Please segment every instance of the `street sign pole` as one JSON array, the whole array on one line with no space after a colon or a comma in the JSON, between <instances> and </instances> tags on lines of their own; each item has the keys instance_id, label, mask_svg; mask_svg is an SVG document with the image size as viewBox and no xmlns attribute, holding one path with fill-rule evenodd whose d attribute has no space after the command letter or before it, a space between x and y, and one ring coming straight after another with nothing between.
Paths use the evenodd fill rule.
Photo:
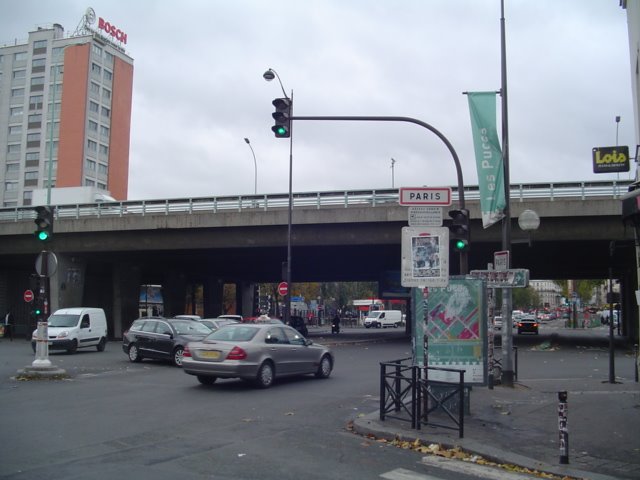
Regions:
<instances>
[{"instance_id":1,"label":"street sign pole","mask_svg":"<svg viewBox=\"0 0 640 480\"><path fill-rule=\"evenodd\" d=\"M49 294L49 251L45 250L41 252L39 259L41 258L40 273L42 277L41 290L38 294L43 301L43 312L45 316L43 322L39 317L37 325L37 331L36 354L34 361L32 363L32 367L51 367L51 363L48 357L48 324Z\"/></svg>"}]
</instances>

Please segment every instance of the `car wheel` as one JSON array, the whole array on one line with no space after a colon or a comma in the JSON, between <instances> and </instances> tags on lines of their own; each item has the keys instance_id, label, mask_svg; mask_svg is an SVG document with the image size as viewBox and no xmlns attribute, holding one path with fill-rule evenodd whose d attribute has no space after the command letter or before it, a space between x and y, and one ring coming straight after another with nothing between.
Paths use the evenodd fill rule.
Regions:
<instances>
[{"instance_id":1,"label":"car wheel","mask_svg":"<svg viewBox=\"0 0 640 480\"><path fill-rule=\"evenodd\" d=\"M371 325L365 324L365 328L369 329Z\"/></svg>"},{"instance_id":2,"label":"car wheel","mask_svg":"<svg viewBox=\"0 0 640 480\"><path fill-rule=\"evenodd\" d=\"M261 388L265 389L270 387L273 383L274 377L274 369L272 364L268 361L265 361L260 367L257 374L256 381L256 385Z\"/></svg>"},{"instance_id":3,"label":"car wheel","mask_svg":"<svg viewBox=\"0 0 640 480\"><path fill-rule=\"evenodd\" d=\"M218 377L212 376L199 375L198 374L197 379L202 385L212 385L216 382L217 378Z\"/></svg>"},{"instance_id":4,"label":"car wheel","mask_svg":"<svg viewBox=\"0 0 640 480\"><path fill-rule=\"evenodd\" d=\"M314 375L318 378L327 378L330 376L332 369L332 364L331 360L328 355L324 355L321 360L317 371Z\"/></svg>"},{"instance_id":5,"label":"car wheel","mask_svg":"<svg viewBox=\"0 0 640 480\"><path fill-rule=\"evenodd\" d=\"M129 345L128 352L128 357L131 362L139 362L142 360L142 356L140 354L137 344L133 343Z\"/></svg>"},{"instance_id":6,"label":"car wheel","mask_svg":"<svg viewBox=\"0 0 640 480\"><path fill-rule=\"evenodd\" d=\"M103 336L103 338L101 338L97 346L96 347L98 352L103 352L105 349L106 344L106 340Z\"/></svg>"},{"instance_id":7,"label":"car wheel","mask_svg":"<svg viewBox=\"0 0 640 480\"><path fill-rule=\"evenodd\" d=\"M394 328L398 328L399 326L399 324L398 323L394 323Z\"/></svg>"},{"instance_id":8,"label":"car wheel","mask_svg":"<svg viewBox=\"0 0 640 480\"><path fill-rule=\"evenodd\" d=\"M77 352L78 344L77 345L77 340L73 340L71 346L67 351L68 354L73 354Z\"/></svg>"},{"instance_id":9,"label":"car wheel","mask_svg":"<svg viewBox=\"0 0 640 480\"><path fill-rule=\"evenodd\" d=\"M173 351L172 358L172 362L175 366L180 367L182 367L182 361L184 352L184 348L180 346Z\"/></svg>"},{"instance_id":10,"label":"car wheel","mask_svg":"<svg viewBox=\"0 0 640 480\"><path fill-rule=\"evenodd\" d=\"M377 324L376 322L376 328L381 328L382 326L382 324L378 322Z\"/></svg>"}]
</instances>

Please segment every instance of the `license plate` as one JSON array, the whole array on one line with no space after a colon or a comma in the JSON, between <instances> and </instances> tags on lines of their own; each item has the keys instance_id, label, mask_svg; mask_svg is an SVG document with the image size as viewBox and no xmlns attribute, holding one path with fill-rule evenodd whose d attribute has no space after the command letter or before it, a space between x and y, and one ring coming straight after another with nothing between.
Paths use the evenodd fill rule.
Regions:
<instances>
[{"instance_id":1,"label":"license plate","mask_svg":"<svg viewBox=\"0 0 640 480\"><path fill-rule=\"evenodd\" d=\"M202 358L213 359L218 359L220 356L220 352L216 351L203 351L199 353Z\"/></svg>"}]
</instances>

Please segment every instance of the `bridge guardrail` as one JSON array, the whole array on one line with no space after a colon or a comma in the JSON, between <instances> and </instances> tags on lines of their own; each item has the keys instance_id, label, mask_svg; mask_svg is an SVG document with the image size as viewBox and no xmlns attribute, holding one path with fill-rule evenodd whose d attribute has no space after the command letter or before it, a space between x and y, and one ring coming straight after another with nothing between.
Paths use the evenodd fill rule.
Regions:
<instances>
[{"instance_id":1,"label":"bridge guardrail","mask_svg":"<svg viewBox=\"0 0 640 480\"><path fill-rule=\"evenodd\" d=\"M279 194L159 199L88 204L60 205L56 207L56 218L107 217L130 215L164 215L203 212L242 212L246 211L287 209L289 205L289 196L285 193ZM631 180L603 181L581 182L512 184L510 190L511 202L521 202L527 199L544 198L552 201L557 198L578 198L582 200L595 197L600 198L607 197L616 199L628 191ZM399 189L382 189L378 190L357 190L293 193L293 208L325 208L387 205L398 202ZM0 222L16 222L35 218L33 206L0 208ZM464 189L466 200L478 200L480 196L478 186L469 186ZM454 204L459 198L457 187L452 187L452 200Z\"/></svg>"}]
</instances>

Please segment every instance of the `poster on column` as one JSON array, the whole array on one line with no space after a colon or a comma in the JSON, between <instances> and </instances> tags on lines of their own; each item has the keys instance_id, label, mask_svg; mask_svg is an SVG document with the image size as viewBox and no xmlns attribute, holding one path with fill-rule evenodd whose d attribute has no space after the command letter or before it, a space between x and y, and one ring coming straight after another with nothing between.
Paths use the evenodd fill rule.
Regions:
<instances>
[{"instance_id":1,"label":"poster on column","mask_svg":"<svg viewBox=\"0 0 640 480\"><path fill-rule=\"evenodd\" d=\"M424 318L424 342L416 338L416 346L422 343L427 345L427 366L464 370L464 382L468 385L485 385L487 381L487 328L486 285L483 280L455 276L450 278L448 286L441 288L429 288L426 298L426 310ZM429 370L429 380L439 381L457 382L459 378L458 373ZM414 289L416 305L426 297L421 289Z\"/></svg>"}]
</instances>

